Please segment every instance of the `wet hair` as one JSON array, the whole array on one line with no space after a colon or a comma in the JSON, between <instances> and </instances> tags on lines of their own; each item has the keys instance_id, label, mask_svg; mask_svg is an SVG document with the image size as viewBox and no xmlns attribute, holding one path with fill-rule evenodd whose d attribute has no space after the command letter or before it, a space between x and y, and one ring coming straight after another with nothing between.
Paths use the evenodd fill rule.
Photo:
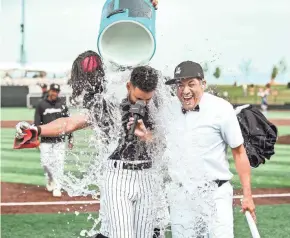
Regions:
<instances>
[{"instance_id":1,"label":"wet hair","mask_svg":"<svg viewBox=\"0 0 290 238\"><path fill-rule=\"evenodd\" d=\"M154 91L157 87L159 75L158 71L153 68L149 66L137 66L139 67L135 67L132 72L131 75L130 81L134 87L136 87L145 92L150 92Z\"/></svg>"},{"instance_id":2,"label":"wet hair","mask_svg":"<svg viewBox=\"0 0 290 238\"><path fill-rule=\"evenodd\" d=\"M100 56L96 52L92 51L86 51L78 56L73 63L71 73L71 77L68 83L73 89L72 96L72 100L79 96L85 91L86 93L83 99L83 103L84 107L88 107L89 102L90 102L94 99L94 95L103 92L105 88L105 75L103 67L103 63Z\"/></svg>"}]
</instances>

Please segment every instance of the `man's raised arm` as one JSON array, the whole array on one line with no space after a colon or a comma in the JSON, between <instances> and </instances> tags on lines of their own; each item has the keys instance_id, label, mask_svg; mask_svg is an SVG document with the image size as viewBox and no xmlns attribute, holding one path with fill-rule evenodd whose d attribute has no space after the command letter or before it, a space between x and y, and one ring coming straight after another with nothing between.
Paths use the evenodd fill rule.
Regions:
<instances>
[{"instance_id":1,"label":"man's raised arm","mask_svg":"<svg viewBox=\"0 0 290 238\"><path fill-rule=\"evenodd\" d=\"M40 128L40 136L47 137L51 137L58 136L61 134L68 134L80 129L82 129L88 126L87 120L87 116L83 115L76 115L76 116L60 118L45 125L41 125Z\"/></svg>"},{"instance_id":2,"label":"man's raised arm","mask_svg":"<svg viewBox=\"0 0 290 238\"><path fill-rule=\"evenodd\" d=\"M77 115L70 117L60 118L47 124L39 126L30 125L29 123L25 122L19 122L16 126L16 138L20 139L24 137L25 133L24 130L30 129L37 130L39 136L46 137L56 137L62 134L66 134L71 133L77 130L82 129L88 126L88 116L86 115Z\"/></svg>"}]
</instances>

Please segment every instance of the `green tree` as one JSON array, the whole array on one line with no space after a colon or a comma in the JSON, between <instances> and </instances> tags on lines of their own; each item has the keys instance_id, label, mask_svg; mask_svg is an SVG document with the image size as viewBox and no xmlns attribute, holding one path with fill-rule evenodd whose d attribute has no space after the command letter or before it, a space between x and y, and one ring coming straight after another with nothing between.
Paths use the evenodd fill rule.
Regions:
<instances>
[{"instance_id":1,"label":"green tree","mask_svg":"<svg viewBox=\"0 0 290 238\"><path fill-rule=\"evenodd\" d=\"M221 69L218 67L216 67L215 72L213 74L214 77L218 79L219 77L220 79L221 73Z\"/></svg>"},{"instance_id":2,"label":"green tree","mask_svg":"<svg viewBox=\"0 0 290 238\"><path fill-rule=\"evenodd\" d=\"M272 70L271 77L271 83L274 83L275 79L276 79L278 74L284 75L286 73L287 69L287 64L285 59L283 58L277 63L279 64L274 65Z\"/></svg>"},{"instance_id":3,"label":"green tree","mask_svg":"<svg viewBox=\"0 0 290 238\"><path fill-rule=\"evenodd\" d=\"M271 75L271 80L274 81L277 76L279 72L279 70L277 66L275 65L274 64Z\"/></svg>"}]
</instances>

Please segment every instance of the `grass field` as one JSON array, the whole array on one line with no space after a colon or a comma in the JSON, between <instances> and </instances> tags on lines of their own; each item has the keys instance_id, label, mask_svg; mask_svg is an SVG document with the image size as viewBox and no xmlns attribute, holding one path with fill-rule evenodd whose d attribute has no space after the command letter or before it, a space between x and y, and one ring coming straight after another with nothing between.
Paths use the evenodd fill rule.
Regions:
<instances>
[{"instance_id":1,"label":"grass field","mask_svg":"<svg viewBox=\"0 0 290 238\"><path fill-rule=\"evenodd\" d=\"M35 109L21 108L1 108L1 120L34 120L34 115ZM71 110L71 113L75 113L78 111L74 110Z\"/></svg>"},{"instance_id":2,"label":"grass field","mask_svg":"<svg viewBox=\"0 0 290 238\"><path fill-rule=\"evenodd\" d=\"M243 96L243 90L242 86L236 87L231 86L233 85L218 85L216 89L215 85L213 88L217 90L222 96L224 92L228 92L229 101L232 103L244 103L259 104L261 101L261 99L257 94L260 87L264 87L264 85L258 86L260 85L255 85L254 90L254 95L250 96L249 91L248 92L247 98ZM283 104L286 102L290 102L290 89L287 88L286 85L276 85L271 87L272 92L276 90L277 90L278 94L277 96L270 95L268 98L268 103L271 104Z\"/></svg>"},{"instance_id":3,"label":"grass field","mask_svg":"<svg viewBox=\"0 0 290 238\"><path fill-rule=\"evenodd\" d=\"M87 219L90 214L80 214L77 216L74 214L39 214L35 215L31 214L19 215L2 215L2 228L1 232L3 238L17 237L28 238L72 238L81 237L79 233L83 230L90 230L93 225L93 221ZM262 238L285 238L290 237L290 228L289 224L290 216L289 209L290 211L290 205L278 205L274 206L258 206L257 209L258 225L260 234ZM235 217L235 238L249 238L251 235L244 216L240 213L238 208L236 208L234 213ZM92 214L93 217L97 217L97 214ZM168 233L167 238L172 237Z\"/></svg>"},{"instance_id":4,"label":"grass field","mask_svg":"<svg viewBox=\"0 0 290 238\"><path fill-rule=\"evenodd\" d=\"M12 150L13 144L14 129L2 129L1 132L1 181L8 182L22 183L40 185L45 185L43 170L40 165L40 153L38 149ZM89 156L93 156L94 151L87 148L87 144L88 140L84 141L84 139L91 135L92 131L88 130L84 131L81 131L74 133L75 137L75 147L73 151L74 154L80 156L84 162L90 159ZM71 166L70 159L72 160L74 158L66 157L66 161L68 161L67 166ZM77 171L74 167L69 170L72 171ZM84 151L89 155L87 156L83 155Z\"/></svg>"},{"instance_id":5,"label":"grass field","mask_svg":"<svg viewBox=\"0 0 290 238\"><path fill-rule=\"evenodd\" d=\"M33 184L40 185L44 185L43 171L40 165L39 153L38 149L16 150L12 150L12 145L14 133L14 129L2 129L1 134L1 147L2 155L1 176L1 180L9 182ZM290 175L289 171L290 165L290 146L286 145L276 145L276 153L269 162L268 160L265 165L260 166L259 169L254 169L253 172L252 182L254 188L285 187L290 187ZM82 139L84 136L84 132L79 132L75 135L76 141L76 147L74 148L75 154L79 155L83 151L87 150L86 144ZM290 131L290 127L279 127L279 131L281 134L288 134ZM233 180L235 187L239 187L238 177L236 175ZM230 159L232 170L235 174L234 164L232 159ZM92 150L90 154L94 154ZM83 158L87 160L87 157Z\"/></svg>"},{"instance_id":6,"label":"grass field","mask_svg":"<svg viewBox=\"0 0 290 238\"><path fill-rule=\"evenodd\" d=\"M90 214L79 214L78 216L70 213L52 214L1 215L1 229L2 237L45 238L80 237L80 231L84 229L89 230L93 224L92 220L87 219ZM40 185L44 185L44 178L43 171L40 165L39 151L37 149L17 150L12 150L12 146L14 133L14 129L1 129L1 181ZM290 145L276 145L276 153L268 162L257 169L252 170L252 186L255 188L267 188L290 187L290 175L289 171L290 165ZM279 238L290 237L290 229L289 225L290 217L290 205L257 206L258 226L262 238ZM238 207L235 210L235 238L246 238L251 236L244 216L240 213ZM4 108L2 111L2 120L18 120L19 116L24 120L31 120L34 110L25 109L17 110ZM82 138L86 138L91 132L77 132L75 137L77 140L75 150L78 155L86 146ZM290 112L269 112L268 116L272 118L290 117ZM290 134L290 126L279 126L279 135ZM233 181L235 188L239 187L238 176L235 174ZM234 165L232 159L230 159L231 170L235 173ZM98 216L95 212L92 216ZM167 238L171 237L168 234Z\"/></svg>"}]
</instances>

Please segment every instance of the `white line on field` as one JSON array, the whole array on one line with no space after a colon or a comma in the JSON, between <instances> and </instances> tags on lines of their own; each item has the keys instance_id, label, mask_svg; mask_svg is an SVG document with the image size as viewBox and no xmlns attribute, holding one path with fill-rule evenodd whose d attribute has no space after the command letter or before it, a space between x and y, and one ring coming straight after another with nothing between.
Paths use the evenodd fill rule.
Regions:
<instances>
[{"instance_id":1,"label":"white line on field","mask_svg":"<svg viewBox=\"0 0 290 238\"><path fill-rule=\"evenodd\" d=\"M290 197L290 193L283 193L281 194L261 194L251 196L254 198L267 198L282 197ZM233 197L236 199L238 199L244 197L241 195L237 195Z\"/></svg>"},{"instance_id":2,"label":"white line on field","mask_svg":"<svg viewBox=\"0 0 290 238\"><path fill-rule=\"evenodd\" d=\"M46 202L25 202L7 203L0 203L1 206L28 206L47 205L75 205L94 204L98 204L101 202L98 200L91 200L87 201L64 201ZM253 198L266 198L285 197L290 197L290 193L285 193L281 194L263 194L253 195ZM239 199L243 197L242 195L237 195L232 198L236 199Z\"/></svg>"},{"instance_id":3,"label":"white line on field","mask_svg":"<svg viewBox=\"0 0 290 238\"><path fill-rule=\"evenodd\" d=\"M28 206L45 205L73 205L94 204L98 204L101 202L98 200L94 200L90 201L65 201L47 202L25 202L7 203L0 203L1 206Z\"/></svg>"}]
</instances>

